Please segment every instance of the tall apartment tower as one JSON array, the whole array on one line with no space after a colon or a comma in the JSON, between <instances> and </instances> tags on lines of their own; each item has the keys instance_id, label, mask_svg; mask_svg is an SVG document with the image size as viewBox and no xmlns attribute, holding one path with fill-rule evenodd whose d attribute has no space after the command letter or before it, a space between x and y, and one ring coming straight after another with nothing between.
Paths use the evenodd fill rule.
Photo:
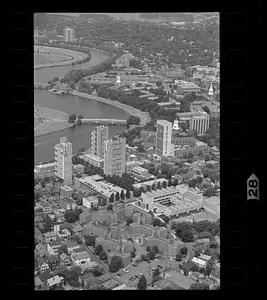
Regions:
<instances>
[{"instance_id":1,"label":"tall apartment tower","mask_svg":"<svg viewBox=\"0 0 267 300\"><path fill-rule=\"evenodd\" d=\"M113 176L113 175L122 176L123 172L124 174L126 170L126 138L120 138L118 136L104 142L104 174L108 176L108 175Z\"/></svg>"},{"instance_id":2,"label":"tall apartment tower","mask_svg":"<svg viewBox=\"0 0 267 300\"><path fill-rule=\"evenodd\" d=\"M174 155L173 154L171 141L172 135L172 123L166 120L158 120L157 123L156 142L156 154L161 157L165 157Z\"/></svg>"},{"instance_id":3,"label":"tall apartment tower","mask_svg":"<svg viewBox=\"0 0 267 300\"><path fill-rule=\"evenodd\" d=\"M64 184L67 185L72 185L72 145L69 141L68 143L66 137L61 137L60 139L60 143L55 145L55 158L56 164L55 171L55 175L60 178L64 180Z\"/></svg>"},{"instance_id":4,"label":"tall apartment tower","mask_svg":"<svg viewBox=\"0 0 267 300\"><path fill-rule=\"evenodd\" d=\"M197 114L192 117L190 121L190 125L189 126L190 130L196 130L198 135L201 136L205 134L205 133L209 128L209 114L205 113L200 113L202 114Z\"/></svg>"},{"instance_id":5,"label":"tall apartment tower","mask_svg":"<svg viewBox=\"0 0 267 300\"><path fill-rule=\"evenodd\" d=\"M101 126L96 126L94 130L91 133L91 153L101 158L104 158L104 141L108 140L108 126L103 126L103 125Z\"/></svg>"},{"instance_id":6,"label":"tall apartment tower","mask_svg":"<svg viewBox=\"0 0 267 300\"><path fill-rule=\"evenodd\" d=\"M67 27L69 28L65 28L63 31L64 39L65 42L73 42L75 38L75 34L74 29Z\"/></svg>"}]
</instances>

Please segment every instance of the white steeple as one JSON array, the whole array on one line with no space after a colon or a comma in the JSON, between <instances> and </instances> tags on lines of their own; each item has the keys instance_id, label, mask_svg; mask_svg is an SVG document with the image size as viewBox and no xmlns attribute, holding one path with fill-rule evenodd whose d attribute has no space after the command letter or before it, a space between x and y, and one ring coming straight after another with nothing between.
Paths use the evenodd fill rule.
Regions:
<instances>
[{"instance_id":1,"label":"white steeple","mask_svg":"<svg viewBox=\"0 0 267 300\"><path fill-rule=\"evenodd\" d=\"M212 83L211 83L208 93L209 96L214 96L214 93Z\"/></svg>"},{"instance_id":2,"label":"white steeple","mask_svg":"<svg viewBox=\"0 0 267 300\"><path fill-rule=\"evenodd\" d=\"M120 76L118 75L117 74L116 80L116 84L120 84L121 82Z\"/></svg>"},{"instance_id":3,"label":"white steeple","mask_svg":"<svg viewBox=\"0 0 267 300\"><path fill-rule=\"evenodd\" d=\"M180 129L179 124L179 122L177 118L174 120L173 126L173 130L179 130Z\"/></svg>"}]
</instances>

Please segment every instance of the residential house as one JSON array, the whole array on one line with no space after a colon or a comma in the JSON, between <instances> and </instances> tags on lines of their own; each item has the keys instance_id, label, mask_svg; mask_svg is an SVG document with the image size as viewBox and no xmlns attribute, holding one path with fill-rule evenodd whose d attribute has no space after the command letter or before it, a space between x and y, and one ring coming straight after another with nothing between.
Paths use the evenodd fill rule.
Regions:
<instances>
[{"instance_id":1,"label":"residential house","mask_svg":"<svg viewBox=\"0 0 267 300\"><path fill-rule=\"evenodd\" d=\"M47 260L48 262L49 268L50 266L51 271L55 271L57 268L58 270L58 268L60 264L60 259L57 257L53 256L49 256Z\"/></svg>"},{"instance_id":2,"label":"residential house","mask_svg":"<svg viewBox=\"0 0 267 300\"><path fill-rule=\"evenodd\" d=\"M201 284L205 284L209 286L209 287L211 290L214 286L214 282L211 278L207 277L203 278L200 278L199 281Z\"/></svg>"},{"instance_id":3,"label":"residential house","mask_svg":"<svg viewBox=\"0 0 267 300\"><path fill-rule=\"evenodd\" d=\"M184 275L178 272L174 271L171 271L165 274L165 279L171 282L181 288L184 289L188 290L193 282L194 284L195 282L195 281L187 276Z\"/></svg>"},{"instance_id":4,"label":"residential house","mask_svg":"<svg viewBox=\"0 0 267 300\"><path fill-rule=\"evenodd\" d=\"M44 239L46 243L47 241L47 243L52 241L56 241L57 239L58 238L56 233L51 231L52 232L48 232L44 233Z\"/></svg>"},{"instance_id":5,"label":"residential house","mask_svg":"<svg viewBox=\"0 0 267 300\"><path fill-rule=\"evenodd\" d=\"M192 260L192 262L198 266L198 267L202 268L206 268L207 263L208 262L204 260L196 257L195 256Z\"/></svg>"},{"instance_id":6,"label":"residential house","mask_svg":"<svg viewBox=\"0 0 267 300\"><path fill-rule=\"evenodd\" d=\"M97 263L93 261L92 262L88 252L87 251L83 251L85 252L73 253L72 252L71 257L74 264L81 267L82 268L91 268L98 265L97 264Z\"/></svg>"},{"instance_id":7,"label":"residential house","mask_svg":"<svg viewBox=\"0 0 267 300\"><path fill-rule=\"evenodd\" d=\"M42 216L38 215L34 217L34 220L35 226L39 228L39 229L43 229L44 222L44 218L43 220Z\"/></svg>"},{"instance_id":8,"label":"residential house","mask_svg":"<svg viewBox=\"0 0 267 300\"><path fill-rule=\"evenodd\" d=\"M199 257L199 258L203 260L208 261L211 259L211 256L207 255L201 253Z\"/></svg>"},{"instance_id":9,"label":"residential house","mask_svg":"<svg viewBox=\"0 0 267 300\"><path fill-rule=\"evenodd\" d=\"M47 260L43 258L37 258L37 262L38 268L40 272L45 272L43 271L49 270L49 265Z\"/></svg>"},{"instance_id":10,"label":"residential house","mask_svg":"<svg viewBox=\"0 0 267 300\"><path fill-rule=\"evenodd\" d=\"M42 243L43 241L43 236L40 230L36 227L34 229L34 233L35 241L38 243Z\"/></svg>"},{"instance_id":11,"label":"residential house","mask_svg":"<svg viewBox=\"0 0 267 300\"><path fill-rule=\"evenodd\" d=\"M217 284L220 284L220 271L215 269L213 269L210 274L209 277L213 279L214 279Z\"/></svg>"},{"instance_id":12,"label":"residential house","mask_svg":"<svg viewBox=\"0 0 267 300\"><path fill-rule=\"evenodd\" d=\"M210 239L208 238L205 238L201 239L197 239L194 244L194 246L198 244L198 245L201 244L205 247L203 248L206 249L209 247L210 243Z\"/></svg>"},{"instance_id":13,"label":"residential house","mask_svg":"<svg viewBox=\"0 0 267 300\"><path fill-rule=\"evenodd\" d=\"M35 278L35 286L38 287L45 287L47 284L47 280L52 277L50 271L46 271L41 273Z\"/></svg>"},{"instance_id":14,"label":"residential house","mask_svg":"<svg viewBox=\"0 0 267 300\"><path fill-rule=\"evenodd\" d=\"M83 231L83 227L81 225L77 224L75 224L72 229L74 233L78 233Z\"/></svg>"},{"instance_id":15,"label":"residential house","mask_svg":"<svg viewBox=\"0 0 267 300\"><path fill-rule=\"evenodd\" d=\"M120 283L116 280L112 278L102 284L106 289L111 290L116 287L120 285Z\"/></svg>"},{"instance_id":16,"label":"residential house","mask_svg":"<svg viewBox=\"0 0 267 300\"><path fill-rule=\"evenodd\" d=\"M72 210L76 209L77 205L75 201L71 199L67 198L63 199L60 200L60 204L61 208L65 209L66 210Z\"/></svg>"},{"instance_id":17,"label":"residential house","mask_svg":"<svg viewBox=\"0 0 267 300\"><path fill-rule=\"evenodd\" d=\"M68 254L71 254L75 248L76 249L77 249L81 246L75 241L68 241L64 244L66 245L68 250Z\"/></svg>"},{"instance_id":18,"label":"residential house","mask_svg":"<svg viewBox=\"0 0 267 300\"><path fill-rule=\"evenodd\" d=\"M79 245L79 248L77 248L73 249L73 253L77 253L87 251L86 247L81 245Z\"/></svg>"},{"instance_id":19,"label":"residential house","mask_svg":"<svg viewBox=\"0 0 267 300\"><path fill-rule=\"evenodd\" d=\"M71 234L69 230L65 228L63 229L59 229L61 230L57 231L57 236L58 234L59 238L67 238L71 236Z\"/></svg>"},{"instance_id":20,"label":"residential house","mask_svg":"<svg viewBox=\"0 0 267 300\"><path fill-rule=\"evenodd\" d=\"M60 284L64 279L65 278L58 276L60 275L55 275L57 276L54 276L48 279L47 281L47 285L50 287L57 285L61 285Z\"/></svg>"},{"instance_id":21,"label":"residential house","mask_svg":"<svg viewBox=\"0 0 267 300\"><path fill-rule=\"evenodd\" d=\"M64 253L61 253L59 257L61 261L64 265L69 266L71 264L71 260L70 260L69 256Z\"/></svg>"},{"instance_id":22,"label":"residential house","mask_svg":"<svg viewBox=\"0 0 267 300\"><path fill-rule=\"evenodd\" d=\"M38 202L36 206L37 206L37 207L42 209L44 213L48 214L52 213L52 205L47 202L43 201L39 201L41 202Z\"/></svg>"},{"instance_id":23,"label":"residential house","mask_svg":"<svg viewBox=\"0 0 267 300\"><path fill-rule=\"evenodd\" d=\"M43 256L47 255L47 248L46 246L39 243L35 246L35 249L37 256L41 257L45 257Z\"/></svg>"},{"instance_id":24,"label":"residential house","mask_svg":"<svg viewBox=\"0 0 267 300\"><path fill-rule=\"evenodd\" d=\"M63 245L62 242L57 240L58 241L52 241L47 243L47 250L50 255L58 255L58 249Z\"/></svg>"},{"instance_id":25,"label":"residential house","mask_svg":"<svg viewBox=\"0 0 267 300\"><path fill-rule=\"evenodd\" d=\"M85 274L80 276L79 279L80 285L81 283L84 288L86 288L88 286L97 285L99 282L98 278L94 277L92 273L85 273Z\"/></svg>"}]
</instances>

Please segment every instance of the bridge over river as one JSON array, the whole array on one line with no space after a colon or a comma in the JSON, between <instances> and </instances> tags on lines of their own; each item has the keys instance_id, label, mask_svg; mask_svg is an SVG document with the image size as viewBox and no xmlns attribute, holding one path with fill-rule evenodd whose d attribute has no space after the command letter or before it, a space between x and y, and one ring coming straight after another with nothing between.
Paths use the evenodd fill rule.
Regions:
<instances>
[{"instance_id":1,"label":"bridge over river","mask_svg":"<svg viewBox=\"0 0 267 300\"><path fill-rule=\"evenodd\" d=\"M115 119L81 119L82 123L86 123L101 124L117 124L121 125L122 123L122 125L127 124L127 120Z\"/></svg>"}]
</instances>

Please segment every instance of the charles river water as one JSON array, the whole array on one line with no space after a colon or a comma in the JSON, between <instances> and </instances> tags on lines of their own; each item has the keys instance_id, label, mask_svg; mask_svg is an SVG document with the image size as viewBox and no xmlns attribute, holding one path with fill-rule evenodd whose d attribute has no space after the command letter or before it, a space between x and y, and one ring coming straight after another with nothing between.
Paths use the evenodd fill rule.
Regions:
<instances>
[{"instance_id":1,"label":"charles river water","mask_svg":"<svg viewBox=\"0 0 267 300\"><path fill-rule=\"evenodd\" d=\"M34 103L44 107L61 111L70 114L82 115L86 118L101 118L124 119L128 119L128 114L119 108L93 100L70 95L57 95L46 90L34 89ZM65 136L72 144L74 154L78 153L80 147L84 146L87 150L91 144L91 132L95 126L92 125L85 124L83 125L38 137L35 137L34 142L35 165L41 162L46 162L54 159L54 147L59 141L60 137ZM34 83L47 83L47 81L56 77L62 77L72 69L81 69L96 65L106 60L108 57L107 55L91 49L91 59L87 62L79 65L48 68L39 69L34 71ZM125 125L110 125L109 130L109 136L111 137L125 130Z\"/></svg>"}]
</instances>

